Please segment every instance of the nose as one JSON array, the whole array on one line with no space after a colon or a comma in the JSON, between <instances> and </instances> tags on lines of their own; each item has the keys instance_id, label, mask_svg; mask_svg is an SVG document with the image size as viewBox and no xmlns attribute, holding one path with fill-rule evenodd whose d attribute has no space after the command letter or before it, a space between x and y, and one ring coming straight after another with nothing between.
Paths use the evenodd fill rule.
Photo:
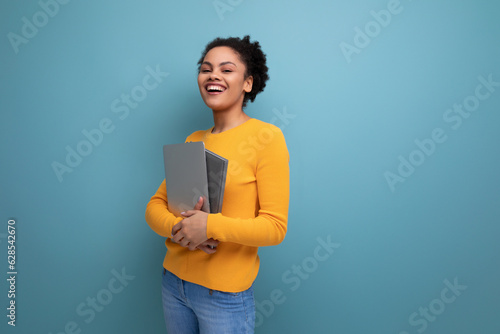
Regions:
<instances>
[{"instance_id":1,"label":"nose","mask_svg":"<svg viewBox=\"0 0 500 334\"><path fill-rule=\"evenodd\" d=\"M220 80L218 73L215 72L217 71L211 71L209 76L209 80Z\"/></svg>"}]
</instances>

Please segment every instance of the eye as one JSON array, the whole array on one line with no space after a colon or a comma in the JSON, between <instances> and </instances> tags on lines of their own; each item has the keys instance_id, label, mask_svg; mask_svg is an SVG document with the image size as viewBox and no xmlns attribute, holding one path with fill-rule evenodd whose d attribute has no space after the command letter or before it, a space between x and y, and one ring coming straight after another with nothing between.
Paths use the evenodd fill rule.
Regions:
<instances>
[{"instance_id":1,"label":"eye","mask_svg":"<svg viewBox=\"0 0 500 334\"><path fill-rule=\"evenodd\" d=\"M231 73L232 71L233 70L226 69L222 71L225 73Z\"/></svg>"},{"instance_id":2,"label":"eye","mask_svg":"<svg viewBox=\"0 0 500 334\"><path fill-rule=\"evenodd\" d=\"M208 69L203 69L201 70L200 71L200 72L205 73L210 72L210 70Z\"/></svg>"}]
</instances>

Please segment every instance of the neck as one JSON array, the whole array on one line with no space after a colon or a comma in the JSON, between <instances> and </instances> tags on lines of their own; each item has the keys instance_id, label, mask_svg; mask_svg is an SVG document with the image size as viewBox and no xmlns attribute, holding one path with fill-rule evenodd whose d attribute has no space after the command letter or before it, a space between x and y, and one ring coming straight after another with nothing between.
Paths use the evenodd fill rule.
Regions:
<instances>
[{"instance_id":1,"label":"neck","mask_svg":"<svg viewBox=\"0 0 500 334\"><path fill-rule=\"evenodd\" d=\"M214 127L212 133L219 133L230 129L242 124L252 117L246 115L244 111L240 107L239 109L223 111L217 111L213 110Z\"/></svg>"}]
</instances>

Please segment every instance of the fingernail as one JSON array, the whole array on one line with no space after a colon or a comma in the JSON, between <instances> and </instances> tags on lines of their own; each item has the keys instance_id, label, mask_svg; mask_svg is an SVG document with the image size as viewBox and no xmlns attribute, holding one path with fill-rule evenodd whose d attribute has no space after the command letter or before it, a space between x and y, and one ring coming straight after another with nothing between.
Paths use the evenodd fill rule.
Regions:
<instances>
[{"instance_id":1,"label":"fingernail","mask_svg":"<svg viewBox=\"0 0 500 334\"><path fill-rule=\"evenodd\" d=\"M181 212L181 215L185 215L185 212Z\"/></svg>"}]
</instances>

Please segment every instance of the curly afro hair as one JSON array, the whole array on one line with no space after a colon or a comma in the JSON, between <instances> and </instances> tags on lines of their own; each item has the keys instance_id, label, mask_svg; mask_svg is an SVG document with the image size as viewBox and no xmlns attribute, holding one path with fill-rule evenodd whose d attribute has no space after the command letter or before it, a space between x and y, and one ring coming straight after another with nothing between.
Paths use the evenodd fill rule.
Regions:
<instances>
[{"instance_id":1,"label":"curly afro hair","mask_svg":"<svg viewBox=\"0 0 500 334\"><path fill-rule=\"evenodd\" d=\"M198 63L198 72L207 53L213 48L223 46L229 47L236 51L240 57L241 61L245 64L246 68L245 79L249 76L253 76L253 84L251 92L245 94L242 107L245 107L248 100L252 102L254 101L258 93L262 92L266 86L266 82L269 78L268 72L268 68L266 65L266 55L264 54L258 41L250 42L250 35L245 35L242 40L239 37L217 38L207 44Z\"/></svg>"}]
</instances>

